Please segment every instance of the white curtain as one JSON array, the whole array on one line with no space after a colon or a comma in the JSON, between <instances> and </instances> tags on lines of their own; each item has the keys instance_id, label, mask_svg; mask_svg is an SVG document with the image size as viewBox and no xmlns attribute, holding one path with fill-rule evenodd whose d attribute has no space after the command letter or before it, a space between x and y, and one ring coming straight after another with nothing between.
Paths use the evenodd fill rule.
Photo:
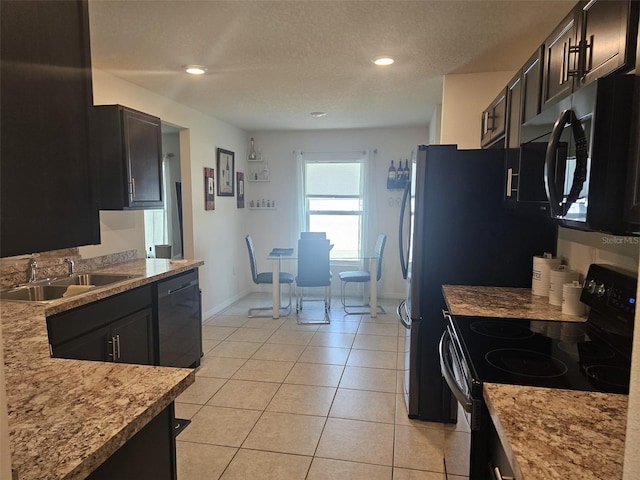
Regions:
<instances>
[{"instance_id":1,"label":"white curtain","mask_svg":"<svg viewBox=\"0 0 640 480\"><path fill-rule=\"evenodd\" d=\"M376 194L378 190L375 183L376 177L376 157L377 149L365 151L364 166L364 173L362 177L363 185L364 206L363 225L363 255L372 255L378 233L378 198L381 195Z\"/></svg>"},{"instance_id":2,"label":"white curtain","mask_svg":"<svg viewBox=\"0 0 640 480\"><path fill-rule=\"evenodd\" d=\"M295 206L295 216L292 223L293 227L291 234L291 245L297 245L297 241L299 237L299 232L306 230L306 205L304 187L305 183L304 178L305 171L304 166L303 152L298 150L294 152L296 167L296 184L294 204Z\"/></svg>"}]
</instances>

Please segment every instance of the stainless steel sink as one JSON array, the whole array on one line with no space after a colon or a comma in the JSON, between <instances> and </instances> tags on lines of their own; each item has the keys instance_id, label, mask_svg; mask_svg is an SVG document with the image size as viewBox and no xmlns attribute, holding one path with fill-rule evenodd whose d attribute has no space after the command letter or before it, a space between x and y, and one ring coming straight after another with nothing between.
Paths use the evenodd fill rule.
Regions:
<instances>
[{"instance_id":1,"label":"stainless steel sink","mask_svg":"<svg viewBox=\"0 0 640 480\"><path fill-rule=\"evenodd\" d=\"M81 274L75 274L69 277L63 277L54 279L50 281L51 285L61 286L80 285L104 286L116 283L138 277L137 275L133 275L113 273L83 273Z\"/></svg>"},{"instance_id":2,"label":"stainless steel sink","mask_svg":"<svg viewBox=\"0 0 640 480\"><path fill-rule=\"evenodd\" d=\"M0 291L0 300L31 302L40 302L53 300L82 293L97 287L101 287L117 283L133 278L139 277L139 275L135 275L112 273L105 273L90 272L86 273L76 274L68 277L63 277L40 281L35 284L27 284ZM83 286L87 288L68 288L73 286Z\"/></svg>"},{"instance_id":3,"label":"stainless steel sink","mask_svg":"<svg viewBox=\"0 0 640 480\"><path fill-rule=\"evenodd\" d=\"M8 290L0 291L0 299L3 300L21 301L32 302L38 302L52 300L62 298L67 289L67 286L41 285L26 285L13 288Z\"/></svg>"}]
</instances>

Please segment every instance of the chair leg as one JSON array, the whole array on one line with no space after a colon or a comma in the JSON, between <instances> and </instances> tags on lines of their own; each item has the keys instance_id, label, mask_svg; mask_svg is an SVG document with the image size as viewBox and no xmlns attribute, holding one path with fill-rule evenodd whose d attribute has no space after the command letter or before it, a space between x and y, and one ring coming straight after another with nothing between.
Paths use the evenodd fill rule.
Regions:
<instances>
[{"instance_id":1,"label":"chair leg","mask_svg":"<svg viewBox=\"0 0 640 480\"><path fill-rule=\"evenodd\" d=\"M352 282L345 282L343 281L341 285L341 302L343 306L343 309L346 315L359 315L366 314L370 313L370 304L366 303L353 305L346 305L346 287L347 283L354 283ZM377 305L377 312L379 313L386 314L386 312L382 306ZM348 309L352 308L358 309L357 311Z\"/></svg>"},{"instance_id":2,"label":"chair leg","mask_svg":"<svg viewBox=\"0 0 640 480\"><path fill-rule=\"evenodd\" d=\"M324 308L324 312L323 319L319 321L311 320L313 321L301 321L299 314L303 309L304 296L304 292L303 288L296 287L296 307L297 323L298 325L313 324L329 324L330 322L329 312L330 308L330 300L331 296L330 291L330 286L325 287L323 299L319 300L308 300L313 302L319 301L323 302Z\"/></svg>"}]
</instances>

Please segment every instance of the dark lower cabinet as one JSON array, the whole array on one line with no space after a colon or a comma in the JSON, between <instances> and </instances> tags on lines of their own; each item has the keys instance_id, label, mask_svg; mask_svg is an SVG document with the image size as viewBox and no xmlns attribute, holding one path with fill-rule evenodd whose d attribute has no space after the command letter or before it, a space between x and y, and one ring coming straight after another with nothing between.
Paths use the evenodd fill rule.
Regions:
<instances>
[{"instance_id":1,"label":"dark lower cabinet","mask_svg":"<svg viewBox=\"0 0 640 480\"><path fill-rule=\"evenodd\" d=\"M86 478L90 480L141 480L145 479L162 480L173 480L177 478L175 441L173 428L174 410L174 404L172 403L118 450L105 462Z\"/></svg>"},{"instance_id":2,"label":"dark lower cabinet","mask_svg":"<svg viewBox=\"0 0 640 480\"><path fill-rule=\"evenodd\" d=\"M152 332L152 311L150 307L127 316L108 325L57 346L53 348L54 357L67 358L82 360L109 361L134 364L153 364L153 359L151 346Z\"/></svg>"},{"instance_id":3,"label":"dark lower cabinet","mask_svg":"<svg viewBox=\"0 0 640 480\"><path fill-rule=\"evenodd\" d=\"M201 299L197 268L167 278L157 282L109 297L47 318L48 337L53 357L60 358L180 367L199 367L202 351L202 332Z\"/></svg>"},{"instance_id":4,"label":"dark lower cabinet","mask_svg":"<svg viewBox=\"0 0 640 480\"><path fill-rule=\"evenodd\" d=\"M47 318L49 340L53 357L83 360L108 361L150 365L154 363L153 335L153 318L151 286L145 286Z\"/></svg>"}]
</instances>

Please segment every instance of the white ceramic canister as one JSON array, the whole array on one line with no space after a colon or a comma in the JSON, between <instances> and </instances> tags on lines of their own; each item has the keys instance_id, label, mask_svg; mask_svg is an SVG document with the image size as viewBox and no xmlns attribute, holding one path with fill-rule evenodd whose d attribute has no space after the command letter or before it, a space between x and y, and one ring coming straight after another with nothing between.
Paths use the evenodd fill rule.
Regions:
<instances>
[{"instance_id":1,"label":"white ceramic canister","mask_svg":"<svg viewBox=\"0 0 640 480\"><path fill-rule=\"evenodd\" d=\"M532 294L540 296L549 296L550 269L559 267L561 260L553 257L551 253L545 253L541 256L533 256L533 263L532 286Z\"/></svg>"},{"instance_id":2,"label":"white ceramic canister","mask_svg":"<svg viewBox=\"0 0 640 480\"><path fill-rule=\"evenodd\" d=\"M569 266L561 265L556 268L550 270L549 291L549 302L551 305L560 306L562 305L563 291L563 285L566 283L570 283L578 280L578 273L569 269Z\"/></svg>"},{"instance_id":3,"label":"white ceramic canister","mask_svg":"<svg viewBox=\"0 0 640 480\"><path fill-rule=\"evenodd\" d=\"M570 283L566 283L563 285L562 308L562 313L571 315L582 316L586 315L586 305L580 301L582 289L581 283L577 281L573 281Z\"/></svg>"}]
</instances>

